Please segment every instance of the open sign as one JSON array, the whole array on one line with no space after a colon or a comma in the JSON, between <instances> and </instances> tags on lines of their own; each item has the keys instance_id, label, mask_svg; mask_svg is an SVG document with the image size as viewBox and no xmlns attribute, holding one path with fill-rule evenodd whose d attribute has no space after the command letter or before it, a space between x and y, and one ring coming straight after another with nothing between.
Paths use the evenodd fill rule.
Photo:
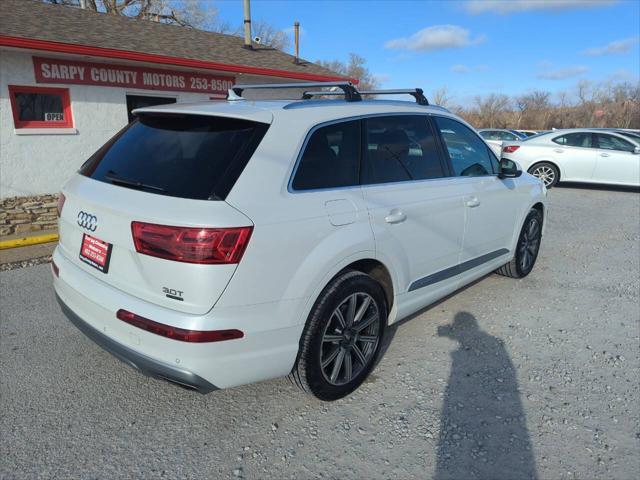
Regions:
<instances>
[{"instance_id":1,"label":"open sign","mask_svg":"<svg viewBox=\"0 0 640 480\"><path fill-rule=\"evenodd\" d=\"M64 114L62 113L51 113L45 112L45 116L44 120L47 121L58 121L63 122L64 120Z\"/></svg>"}]
</instances>

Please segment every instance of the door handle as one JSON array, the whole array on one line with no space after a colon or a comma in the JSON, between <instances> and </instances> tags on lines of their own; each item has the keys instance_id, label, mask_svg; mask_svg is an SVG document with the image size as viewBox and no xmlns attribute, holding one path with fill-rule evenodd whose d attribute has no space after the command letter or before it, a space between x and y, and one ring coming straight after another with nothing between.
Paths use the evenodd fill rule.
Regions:
<instances>
[{"instance_id":1,"label":"door handle","mask_svg":"<svg viewBox=\"0 0 640 480\"><path fill-rule=\"evenodd\" d=\"M399 223L403 222L407 218L406 216L401 210L397 209L394 209L390 211L390 212L384 219L386 223L392 224Z\"/></svg>"},{"instance_id":2,"label":"door handle","mask_svg":"<svg viewBox=\"0 0 640 480\"><path fill-rule=\"evenodd\" d=\"M600 156L604 157L608 157L611 155L607 153L600 153Z\"/></svg>"},{"instance_id":3,"label":"door handle","mask_svg":"<svg viewBox=\"0 0 640 480\"><path fill-rule=\"evenodd\" d=\"M478 198L476 197L470 197L466 199L465 204L467 207L472 208L478 207L480 204L480 202Z\"/></svg>"},{"instance_id":4,"label":"door handle","mask_svg":"<svg viewBox=\"0 0 640 480\"><path fill-rule=\"evenodd\" d=\"M561 149L554 149L554 152L559 153L563 153L563 150Z\"/></svg>"}]
</instances>

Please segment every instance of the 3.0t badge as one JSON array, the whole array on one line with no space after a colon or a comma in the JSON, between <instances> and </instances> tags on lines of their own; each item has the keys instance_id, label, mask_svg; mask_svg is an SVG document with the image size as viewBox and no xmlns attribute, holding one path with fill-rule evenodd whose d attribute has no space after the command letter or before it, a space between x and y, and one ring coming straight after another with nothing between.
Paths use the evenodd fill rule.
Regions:
<instances>
[{"instance_id":1,"label":"3.0t badge","mask_svg":"<svg viewBox=\"0 0 640 480\"><path fill-rule=\"evenodd\" d=\"M77 224L81 227L89 231L94 232L97 228L97 217L94 215L83 211L79 211L77 218Z\"/></svg>"}]
</instances>

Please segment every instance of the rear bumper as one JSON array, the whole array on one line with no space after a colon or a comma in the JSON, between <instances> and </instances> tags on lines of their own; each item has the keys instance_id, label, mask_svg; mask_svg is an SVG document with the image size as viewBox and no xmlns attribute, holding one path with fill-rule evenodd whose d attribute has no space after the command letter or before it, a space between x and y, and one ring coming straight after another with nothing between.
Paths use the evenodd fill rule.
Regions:
<instances>
[{"instance_id":1,"label":"rear bumper","mask_svg":"<svg viewBox=\"0 0 640 480\"><path fill-rule=\"evenodd\" d=\"M101 347L112 354L120 360L135 368L145 375L166 380L198 391L202 393L208 393L218 389L214 385L192 372L169 365L158 361L131 349L115 341L90 325L68 307L56 293L57 300L65 316L84 334Z\"/></svg>"},{"instance_id":2,"label":"rear bumper","mask_svg":"<svg viewBox=\"0 0 640 480\"><path fill-rule=\"evenodd\" d=\"M147 302L109 285L91 272L90 267L68 259L57 247L52 257L59 269L59 276L52 275L55 292L63 306L64 313L86 334L104 348L122 360L148 374L205 391L214 388L222 389L282 376L290 372L297 356L303 325L293 323L304 303L304 299L233 307L216 307L205 315L194 315L169 309ZM140 329L118 319L116 315L117 309L124 309L171 326L194 330L213 330L238 329L245 333L244 338L225 341L196 343L178 341Z\"/></svg>"}]
</instances>

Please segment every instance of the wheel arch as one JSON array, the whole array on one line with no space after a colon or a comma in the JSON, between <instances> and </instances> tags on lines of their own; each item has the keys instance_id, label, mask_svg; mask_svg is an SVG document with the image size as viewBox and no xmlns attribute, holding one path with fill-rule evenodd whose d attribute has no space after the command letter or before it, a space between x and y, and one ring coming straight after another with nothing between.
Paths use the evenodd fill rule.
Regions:
<instances>
[{"instance_id":1,"label":"wheel arch","mask_svg":"<svg viewBox=\"0 0 640 480\"><path fill-rule=\"evenodd\" d=\"M350 270L358 271L366 274L372 277L376 282L380 284L383 290L387 304L387 312L390 312L393 305L394 297L394 288L392 276L388 268L381 261L371 258L364 258L353 262L346 266L329 281L345 271Z\"/></svg>"}]
</instances>

